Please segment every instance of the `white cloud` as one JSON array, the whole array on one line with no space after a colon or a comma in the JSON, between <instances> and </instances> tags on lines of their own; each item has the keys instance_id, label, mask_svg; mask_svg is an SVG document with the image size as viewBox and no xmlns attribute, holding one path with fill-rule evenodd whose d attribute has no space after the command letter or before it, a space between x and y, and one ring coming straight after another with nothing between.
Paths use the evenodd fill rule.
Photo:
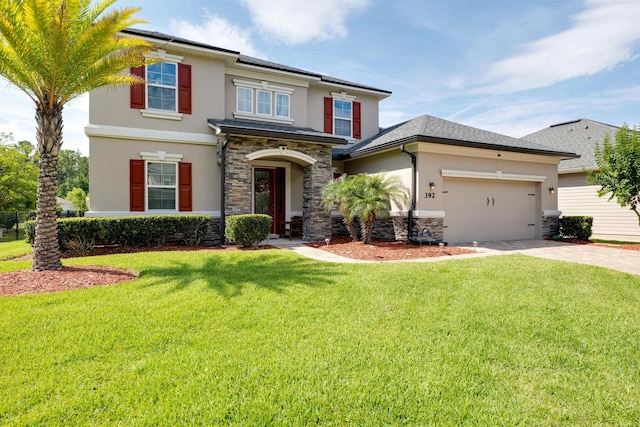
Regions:
<instances>
[{"instance_id":1,"label":"white cloud","mask_svg":"<svg viewBox=\"0 0 640 427\"><path fill-rule=\"evenodd\" d=\"M322 0L310 1L288 0L240 0L249 9L254 25L264 34L273 37L283 43L291 45L301 44L315 40L328 40L347 37L348 33L346 22L349 15L363 9L369 4L369 0Z\"/></svg>"},{"instance_id":2,"label":"white cloud","mask_svg":"<svg viewBox=\"0 0 640 427\"><path fill-rule=\"evenodd\" d=\"M246 55L263 58L266 57L253 44L251 38L253 30L236 25L217 15L211 13L205 9L202 24L196 24L180 19L170 19L170 31L177 36L227 49L238 51Z\"/></svg>"},{"instance_id":3,"label":"white cloud","mask_svg":"<svg viewBox=\"0 0 640 427\"><path fill-rule=\"evenodd\" d=\"M515 137L521 137L554 124L584 118L606 122L615 125L621 125L625 118L617 117L616 112L627 104L631 108L637 104L637 100L640 95L640 86L631 86L610 90L602 93L563 98L556 98L552 100L528 96L519 97L515 100L511 97L497 96L486 100L447 118L467 125ZM589 116L585 117L585 111L589 111Z\"/></svg>"},{"instance_id":4,"label":"white cloud","mask_svg":"<svg viewBox=\"0 0 640 427\"><path fill-rule=\"evenodd\" d=\"M479 92L507 93L549 86L559 82L580 76L591 75L610 69L621 63L635 59L634 46L640 39L640 11L637 0L587 0L585 9L573 18L574 25L566 30L532 42L525 46L522 53L494 63L489 68L485 77L486 85Z\"/></svg>"}]
</instances>

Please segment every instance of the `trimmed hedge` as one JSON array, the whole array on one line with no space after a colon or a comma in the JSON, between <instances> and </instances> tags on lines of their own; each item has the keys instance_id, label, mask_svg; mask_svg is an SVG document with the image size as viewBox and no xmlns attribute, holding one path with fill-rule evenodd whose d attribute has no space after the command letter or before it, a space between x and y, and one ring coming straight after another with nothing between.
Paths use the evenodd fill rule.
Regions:
<instances>
[{"instance_id":1,"label":"trimmed hedge","mask_svg":"<svg viewBox=\"0 0 640 427\"><path fill-rule=\"evenodd\" d=\"M565 216L560 218L559 222L560 228L560 235L564 238L583 240L589 240L592 234L592 229L593 217L587 216Z\"/></svg>"},{"instance_id":2,"label":"trimmed hedge","mask_svg":"<svg viewBox=\"0 0 640 427\"><path fill-rule=\"evenodd\" d=\"M247 214L245 215L234 215L226 217L225 226L225 237L230 241L242 247L256 247L261 241L266 240L269 236L272 220L271 216L262 214Z\"/></svg>"},{"instance_id":3,"label":"trimmed hedge","mask_svg":"<svg viewBox=\"0 0 640 427\"><path fill-rule=\"evenodd\" d=\"M66 218L57 220L58 238L60 247L76 246L80 243L91 246L98 244L128 246L133 247L162 245L169 241L181 241L190 246L199 245L206 235L210 224L209 216L182 215L151 216L114 217L102 218ZM33 246L35 237L35 221L29 221L24 224L25 238Z\"/></svg>"}]
</instances>

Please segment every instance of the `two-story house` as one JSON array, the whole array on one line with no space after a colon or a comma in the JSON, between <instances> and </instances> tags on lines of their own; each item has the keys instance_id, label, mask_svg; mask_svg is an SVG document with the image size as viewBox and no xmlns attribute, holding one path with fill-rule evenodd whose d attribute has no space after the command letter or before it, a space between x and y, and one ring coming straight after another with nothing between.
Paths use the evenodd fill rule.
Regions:
<instances>
[{"instance_id":1,"label":"two-story house","mask_svg":"<svg viewBox=\"0 0 640 427\"><path fill-rule=\"evenodd\" d=\"M559 160L573 155L534 144L424 115L381 132L379 128L379 102L391 95L389 91L251 57L230 50L154 32L128 28L124 35L143 38L157 47L152 54L159 62L130 71L147 82L127 88L101 88L90 93L90 123L86 128L90 143L91 216L106 216L193 213L210 215L215 239L221 240L226 215L263 212L274 217L272 233L277 233L280 224L294 216L302 216L304 240L322 240L332 234L332 218L320 206L322 188L338 173L388 172L400 175L412 191L412 207L398 207L382 237L402 239L426 226L440 238L458 241L539 237L550 233L546 218L557 218L557 200L550 188L557 187L557 167Z\"/></svg>"}]
</instances>

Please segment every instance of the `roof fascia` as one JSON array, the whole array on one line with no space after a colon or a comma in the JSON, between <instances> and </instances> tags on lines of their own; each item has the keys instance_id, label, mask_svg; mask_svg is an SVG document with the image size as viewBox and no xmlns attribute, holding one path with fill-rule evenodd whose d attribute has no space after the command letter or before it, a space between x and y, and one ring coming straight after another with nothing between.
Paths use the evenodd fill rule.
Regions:
<instances>
[{"instance_id":1,"label":"roof fascia","mask_svg":"<svg viewBox=\"0 0 640 427\"><path fill-rule=\"evenodd\" d=\"M299 134L285 132L272 130L248 129L246 128L226 125L218 126L209 124L216 132L218 129L223 133L241 135L254 136L278 139L302 141L307 142L312 142L327 145L346 145L347 141L341 138L326 136L319 136Z\"/></svg>"},{"instance_id":2,"label":"roof fascia","mask_svg":"<svg viewBox=\"0 0 640 427\"><path fill-rule=\"evenodd\" d=\"M350 85L340 84L324 81L318 81L317 85L324 86L334 88L338 88L344 90L356 91L368 94L377 96L379 100L387 98L393 94L390 92L382 91L378 91L370 89L363 88L359 86L355 85Z\"/></svg>"}]
</instances>

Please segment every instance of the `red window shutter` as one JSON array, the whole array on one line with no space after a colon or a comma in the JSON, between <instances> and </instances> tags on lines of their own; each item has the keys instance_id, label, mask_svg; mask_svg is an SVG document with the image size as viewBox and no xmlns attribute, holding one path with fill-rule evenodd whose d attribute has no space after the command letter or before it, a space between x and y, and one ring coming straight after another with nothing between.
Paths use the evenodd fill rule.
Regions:
<instances>
[{"instance_id":1,"label":"red window shutter","mask_svg":"<svg viewBox=\"0 0 640 427\"><path fill-rule=\"evenodd\" d=\"M178 113L191 114L192 112L192 99L191 91L192 93L191 70L191 65L183 64L178 64Z\"/></svg>"},{"instance_id":2,"label":"red window shutter","mask_svg":"<svg viewBox=\"0 0 640 427\"><path fill-rule=\"evenodd\" d=\"M145 84L135 84L130 86L130 107L137 109L142 109L146 108L145 95ZM130 73L133 75L141 77L143 79L145 79L145 66L131 68Z\"/></svg>"},{"instance_id":3,"label":"red window shutter","mask_svg":"<svg viewBox=\"0 0 640 427\"><path fill-rule=\"evenodd\" d=\"M130 159L130 211L145 211L145 160L138 160Z\"/></svg>"},{"instance_id":4,"label":"red window shutter","mask_svg":"<svg viewBox=\"0 0 640 427\"><path fill-rule=\"evenodd\" d=\"M352 134L354 139L361 139L361 102L352 102L353 110L353 130Z\"/></svg>"},{"instance_id":5,"label":"red window shutter","mask_svg":"<svg viewBox=\"0 0 640 427\"><path fill-rule=\"evenodd\" d=\"M181 162L178 164L179 168L178 181L179 187L179 211L185 211L189 212L192 211L192 164L185 162Z\"/></svg>"},{"instance_id":6,"label":"red window shutter","mask_svg":"<svg viewBox=\"0 0 640 427\"><path fill-rule=\"evenodd\" d=\"M329 134L333 134L333 99L325 96L324 101L324 132Z\"/></svg>"}]
</instances>

